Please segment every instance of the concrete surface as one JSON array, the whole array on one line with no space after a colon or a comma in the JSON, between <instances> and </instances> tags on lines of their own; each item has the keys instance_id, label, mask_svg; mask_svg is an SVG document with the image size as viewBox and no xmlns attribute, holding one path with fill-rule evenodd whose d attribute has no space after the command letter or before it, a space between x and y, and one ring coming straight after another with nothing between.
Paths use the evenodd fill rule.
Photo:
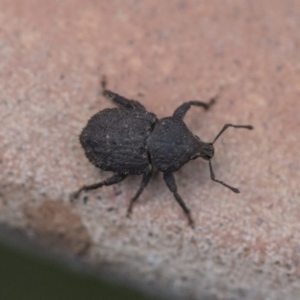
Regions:
<instances>
[{"instance_id":1,"label":"concrete surface","mask_svg":"<svg viewBox=\"0 0 300 300\"><path fill-rule=\"evenodd\" d=\"M94 1L0 0L0 221L13 227L22 228L30 237L48 245L50 249L60 248L88 262L92 267L105 265L108 270L157 290L162 289L175 297L185 299L300 299L300 192L299 183L300 161L299 135L300 121L300 2L295 0L229 1L149 1ZM150 183L135 206L132 218L126 219L126 209L142 178L132 177L117 185L88 193L89 201L85 206L81 200L70 204L68 195L82 185L97 182L111 175L93 167L86 159L78 141L78 135L91 115L113 104L99 95L99 77L107 75L109 88L127 97L139 100L159 117L171 115L178 105L189 99L207 99L219 93L218 103L207 113L198 108L190 110L185 119L190 129L205 141L211 141L225 123L254 125L255 131L228 130L217 143L213 165L217 178L241 189L241 194L237 195L210 180L207 162L198 159L184 166L176 175L179 192L192 212L196 225L194 230L188 227L185 217L165 185L160 175Z\"/></svg>"}]
</instances>

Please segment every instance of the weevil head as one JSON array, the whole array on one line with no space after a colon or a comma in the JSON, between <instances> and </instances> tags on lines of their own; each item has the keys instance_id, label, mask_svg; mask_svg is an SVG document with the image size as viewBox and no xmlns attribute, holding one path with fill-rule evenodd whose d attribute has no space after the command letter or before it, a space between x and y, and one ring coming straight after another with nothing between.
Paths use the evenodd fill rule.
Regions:
<instances>
[{"instance_id":1,"label":"weevil head","mask_svg":"<svg viewBox=\"0 0 300 300\"><path fill-rule=\"evenodd\" d=\"M212 143L206 143L200 140L200 138L196 136L197 140L197 150L195 154L193 155L191 159L195 159L199 157L200 157L206 160L210 160L214 155L214 147Z\"/></svg>"},{"instance_id":2,"label":"weevil head","mask_svg":"<svg viewBox=\"0 0 300 300\"><path fill-rule=\"evenodd\" d=\"M210 160L214 155L214 147L212 143L208 143L202 142L200 148L200 153L199 157L200 157L206 160Z\"/></svg>"}]
</instances>

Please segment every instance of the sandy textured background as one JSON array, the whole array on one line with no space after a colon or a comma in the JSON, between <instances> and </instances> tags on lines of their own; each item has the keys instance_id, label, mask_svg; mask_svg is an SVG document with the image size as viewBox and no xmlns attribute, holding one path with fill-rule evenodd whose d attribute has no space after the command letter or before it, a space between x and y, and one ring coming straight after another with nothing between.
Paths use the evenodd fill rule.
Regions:
<instances>
[{"instance_id":1,"label":"sandy textured background","mask_svg":"<svg viewBox=\"0 0 300 300\"><path fill-rule=\"evenodd\" d=\"M29 237L49 245L49 249L62 249L100 269L104 266L108 272L122 274L131 280L185 299L274 299L300 299L300 192L299 183L300 161L299 139L300 117L300 2L296 0L224 1L137 1L92 1L0 0L0 221L14 227L22 228ZM207 113L195 107L188 113L185 120L190 129L205 141L211 141L225 123L255 125L255 132L229 129L216 144L216 155L213 161L216 177L241 189L241 194L237 195L210 180L207 163L199 159L184 166L176 175L179 191L192 212L196 225L195 231L188 227L184 215L165 185L161 175L151 182L138 201L131 219L125 217L128 204L140 184L141 177L132 177L117 185L88 193L89 201L86 206L80 200L73 204L69 203L69 194L82 185L102 180L110 175L95 168L87 160L78 142L78 135L90 116L100 110L114 105L99 95L99 79L104 73L108 78L109 88L129 98L136 98L159 117L170 115L179 104L190 99L207 99L219 92L219 102Z\"/></svg>"}]
</instances>

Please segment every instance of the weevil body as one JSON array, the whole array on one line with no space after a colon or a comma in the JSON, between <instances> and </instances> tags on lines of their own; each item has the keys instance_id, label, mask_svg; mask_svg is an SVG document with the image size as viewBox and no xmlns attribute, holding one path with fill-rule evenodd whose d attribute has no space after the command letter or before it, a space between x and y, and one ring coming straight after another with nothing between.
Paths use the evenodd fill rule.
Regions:
<instances>
[{"instance_id":1,"label":"weevil body","mask_svg":"<svg viewBox=\"0 0 300 300\"><path fill-rule=\"evenodd\" d=\"M239 190L215 178L210 160L214 155L214 143L225 130L229 127L249 129L253 129L252 125L239 125L225 124L212 143L206 143L192 133L187 127L183 121L184 116L191 106L199 106L207 110L216 102L214 98L207 103L199 101L189 101L184 103L177 108L172 116L158 120L154 114L146 111L145 107L136 100L129 100L106 89L106 83L103 79L103 95L111 99L117 104L118 108L105 109L92 116L80 136L80 141L87 157L92 164L104 170L114 172L114 175L101 182L80 188L76 193L72 194L72 199L78 197L82 191L86 191L118 183L123 180L129 175L143 175L140 187L132 199L128 208L128 217L132 211L133 205L149 182L154 168L163 172L165 182L186 215L190 225L195 226L190 211L178 193L173 173L178 170L189 161L200 157L208 161L212 180L225 186L238 194Z\"/></svg>"}]
</instances>

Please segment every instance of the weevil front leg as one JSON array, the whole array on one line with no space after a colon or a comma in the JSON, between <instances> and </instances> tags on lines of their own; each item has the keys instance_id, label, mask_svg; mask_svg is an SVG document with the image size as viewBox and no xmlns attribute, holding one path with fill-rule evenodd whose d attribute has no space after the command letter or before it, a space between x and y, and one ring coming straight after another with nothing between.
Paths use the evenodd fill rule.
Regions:
<instances>
[{"instance_id":1,"label":"weevil front leg","mask_svg":"<svg viewBox=\"0 0 300 300\"><path fill-rule=\"evenodd\" d=\"M175 179L173 173L166 172L165 174L164 172L164 179L170 191L173 193L174 197L180 206L183 210L188 219L189 223L189 224L193 229L194 227L194 222L191 216L191 213L189 209L185 204L181 197L177 192L177 187Z\"/></svg>"},{"instance_id":2,"label":"weevil front leg","mask_svg":"<svg viewBox=\"0 0 300 300\"><path fill-rule=\"evenodd\" d=\"M207 110L216 102L217 96L213 98L207 103L201 101L193 100L186 102L182 104L177 108L173 114L174 117L178 117L182 119L183 119L188 110L193 106L203 107L206 111Z\"/></svg>"}]
</instances>

